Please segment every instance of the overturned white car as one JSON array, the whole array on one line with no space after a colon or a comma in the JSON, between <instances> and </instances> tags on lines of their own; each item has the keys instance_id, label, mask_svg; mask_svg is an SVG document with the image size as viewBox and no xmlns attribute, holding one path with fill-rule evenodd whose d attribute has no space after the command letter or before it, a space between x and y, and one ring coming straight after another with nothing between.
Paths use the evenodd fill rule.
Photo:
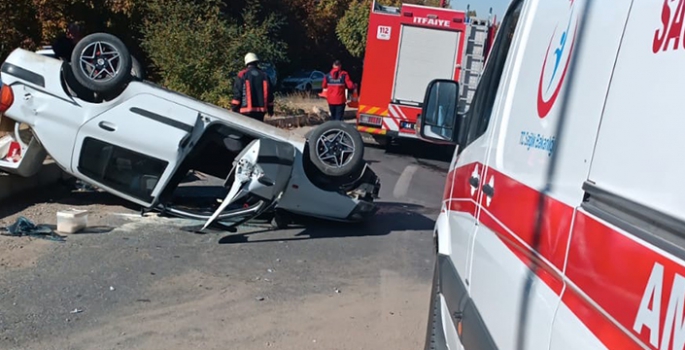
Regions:
<instances>
[{"instance_id":1,"label":"overturned white car","mask_svg":"<svg viewBox=\"0 0 685 350\"><path fill-rule=\"evenodd\" d=\"M316 128L304 139L286 131L143 81L131 74L132 59L127 49L118 38L108 34L96 33L83 38L72 52L71 64L22 49L15 49L1 66L0 116L29 126L33 137L23 140L17 135L20 157L0 157L0 170L21 176L34 176L49 154L62 169L75 177L143 207L177 216L203 220L209 225L226 229L258 217L273 215L278 226L286 225L293 214L347 222L364 221L377 211L374 201L378 194L380 182L363 158L364 146L360 135L353 126L340 122L327 122ZM193 208L186 205L175 205L175 192L190 171L196 171L225 180L225 198L216 198L215 205Z\"/></svg>"}]
</instances>

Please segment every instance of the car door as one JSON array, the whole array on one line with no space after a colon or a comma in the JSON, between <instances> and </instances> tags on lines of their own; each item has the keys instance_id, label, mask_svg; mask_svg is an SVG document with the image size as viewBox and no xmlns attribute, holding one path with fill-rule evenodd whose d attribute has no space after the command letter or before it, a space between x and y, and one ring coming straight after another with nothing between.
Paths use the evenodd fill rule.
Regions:
<instances>
[{"instance_id":1,"label":"car door","mask_svg":"<svg viewBox=\"0 0 685 350\"><path fill-rule=\"evenodd\" d=\"M324 75L322 72L316 71L311 74L311 78L312 90L317 91L322 89L322 86Z\"/></svg>"},{"instance_id":2,"label":"car door","mask_svg":"<svg viewBox=\"0 0 685 350\"><path fill-rule=\"evenodd\" d=\"M78 131L72 162L72 170L77 175L116 195L145 207L153 207L156 203L155 199L174 172L184 153L182 143L192 132L198 117L198 112L175 102L149 94L142 94L135 96L87 121Z\"/></svg>"}]
</instances>

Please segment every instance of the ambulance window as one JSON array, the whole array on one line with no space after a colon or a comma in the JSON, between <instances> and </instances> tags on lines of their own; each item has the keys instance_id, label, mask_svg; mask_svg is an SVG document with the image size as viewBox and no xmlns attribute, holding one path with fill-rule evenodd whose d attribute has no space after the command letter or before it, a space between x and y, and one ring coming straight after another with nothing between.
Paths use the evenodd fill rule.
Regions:
<instances>
[{"instance_id":1,"label":"ambulance window","mask_svg":"<svg viewBox=\"0 0 685 350\"><path fill-rule=\"evenodd\" d=\"M517 25L523 4L523 0L517 1L515 0L508 10L492 48L489 59L475 93L473 100L467 114L466 133L466 137L460 149L463 149L486 132L493 107L497 94L500 80Z\"/></svg>"}]
</instances>

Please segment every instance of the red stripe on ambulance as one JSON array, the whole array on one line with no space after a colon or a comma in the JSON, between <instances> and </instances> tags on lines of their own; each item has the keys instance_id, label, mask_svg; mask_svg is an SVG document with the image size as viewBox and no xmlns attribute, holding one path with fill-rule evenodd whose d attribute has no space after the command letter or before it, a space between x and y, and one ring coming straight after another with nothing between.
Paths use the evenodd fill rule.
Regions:
<instances>
[{"instance_id":1,"label":"red stripe on ambulance","mask_svg":"<svg viewBox=\"0 0 685 350\"><path fill-rule=\"evenodd\" d=\"M634 237L629 236L581 211L577 211L572 228L574 208L553 198L547 198L544 205L545 209L537 251L539 255L537 276L557 294L562 294L564 280L569 282L560 300L610 349L642 349L636 338L658 350L683 349L685 345L685 267L669 255ZM497 187L497 200L487 203L487 197L482 195L479 221L497 234L498 238L525 264L529 264L532 257L539 192L489 167L482 182L493 180ZM448 172L444 198L448 210L474 214L477 192L473 192L469 180L472 174L480 172L484 164L472 163Z\"/></svg>"}]
</instances>

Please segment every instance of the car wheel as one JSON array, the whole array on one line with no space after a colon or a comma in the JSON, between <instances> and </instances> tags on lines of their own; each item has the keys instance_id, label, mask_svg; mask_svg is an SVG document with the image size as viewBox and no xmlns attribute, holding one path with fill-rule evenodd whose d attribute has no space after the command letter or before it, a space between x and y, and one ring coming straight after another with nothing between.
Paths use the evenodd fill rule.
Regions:
<instances>
[{"instance_id":1,"label":"car wheel","mask_svg":"<svg viewBox=\"0 0 685 350\"><path fill-rule=\"evenodd\" d=\"M102 33L95 33L87 36L80 40L72 52L71 65L75 79L82 85L87 88L96 93L103 94L109 94L121 89L132 79L133 60L125 44L118 38L110 34Z\"/></svg>"},{"instance_id":2,"label":"car wheel","mask_svg":"<svg viewBox=\"0 0 685 350\"><path fill-rule=\"evenodd\" d=\"M284 229L288 228L288 227L292 221L290 217L285 213L278 211L276 211L270 223L273 229Z\"/></svg>"},{"instance_id":3,"label":"car wheel","mask_svg":"<svg viewBox=\"0 0 685 350\"><path fill-rule=\"evenodd\" d=\"M364 144L361 135L352 125L339 121L329 121L313 129L309 137L309 152L310 160L323 175L336 178L344 177L348 177L358 172L364 165Z\"/></svg>"},{"instance_id":4,"label":"car wheel","mask_svg":"<svg viewBox=\"0 0 685 350\"><path fill-rule=\"evenodd\" d=\"M132 66L131 75L136 78L140 80L146 79L145 78L145 71L143 67L140 63L135 57L131 56L132 64Z\"/></svg>"}]
</instances>

